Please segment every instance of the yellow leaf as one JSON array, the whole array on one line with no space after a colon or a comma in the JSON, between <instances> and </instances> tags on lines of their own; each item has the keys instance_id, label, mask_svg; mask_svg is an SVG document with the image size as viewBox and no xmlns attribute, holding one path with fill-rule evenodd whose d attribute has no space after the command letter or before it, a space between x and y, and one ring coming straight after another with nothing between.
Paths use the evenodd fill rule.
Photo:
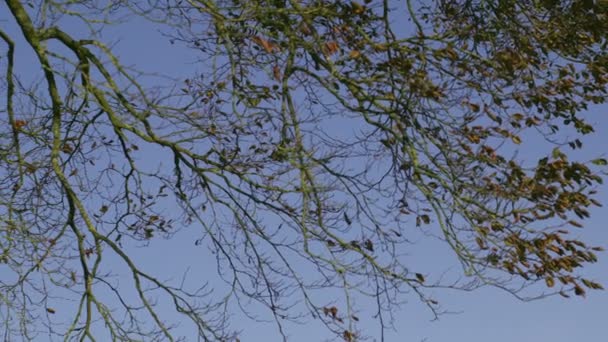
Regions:
<instances>
[{"instance_id":1,"label":"yellow leaf","mask_svg":"<svg viewBox=\"0 0 608 342\"><path fill-rule=\"evenodd\" d=\"M524 115L520 113L516 113L512 115L512 118L517 121L520 121L524 119Z\"/></svg>"},{"instance_id":2,"label":"yellow leaf","mask_svg":"<svg viewBox=\"0 0 608 342\"><path fill-rule=\"evenodd\" d=\"M355 59L360 57L361 55L361 53L357 50L353 50L349 53L349 57Z\"/></svg>"}]
</instances>

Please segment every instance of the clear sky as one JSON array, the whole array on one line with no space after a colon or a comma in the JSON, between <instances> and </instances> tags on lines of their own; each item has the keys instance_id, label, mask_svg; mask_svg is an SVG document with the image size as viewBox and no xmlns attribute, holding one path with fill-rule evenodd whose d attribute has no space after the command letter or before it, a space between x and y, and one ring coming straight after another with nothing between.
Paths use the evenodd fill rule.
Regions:
<instances>
[{"instance_id":1,"label":"clear sky","mask_svg":"<svg viewBox=\"0 0 608 342\"><path fill-rule=\"evenodd\" d=\"M604 291L590 291L585 299L577 297L567 300L558 296L532 302L521 302L508 294L492 288L485 288L468 293L446 290L436 290L436 295L445 309L456 313L441 316L439 320L431 322L432 316L413 298L396 313L395 322L398 332L388 332L387 341L413 341L444 342L450 341L484 342L488 341L499 342L569 342L573 341L598 342L608 341L608 293ZM106 32L108 39L118 42L113 49L125 64L135 66L140 70L164 73L181 78L190 77L197 66L190 51L171 44L156 30L156 26L136 20ZM189 269L191 281L205 280L207 272L215 272L215 263L204 258L204 246L195 246L192 242L196 233L185 229L171 241L153 241L149 247L135 251L136 258L146 265L143 269L178 278L185 271ZM601 190L600 202L606 203L605 208L592 208L592 217L586 223L586 229L574 231L574 236L592 244L608 247L608 230L605 225L608 220L608 187L604 186ZM450 253L432 241L421 240L408 251L413 261L420 262L422 269L439 270L457 267L456 263L449 264ZM585 153L592 157L608 151L608 106L593 107L586 115L595 125L596 133L583 138L586 147ZM241 341L281 341L274 333L274 325L253 322L239 317L233 323L236 328L243 330ZM319 341L326 336L326 332L313 325L292 326L289 342ZM585 269L583 274L608 286L608 253L599 253L600 262ZM18 41L16 62L18 70L25 73L34 61L23 41ZM0 27L14 35L18 34L3 2L0 5ZM370 334L378 329L371 318L361 317L363 331L369 329ZM539 151L520 151L521 158ZM148 157L152 161L156 161L152 150Z\"/></svg>"}]
</instances>

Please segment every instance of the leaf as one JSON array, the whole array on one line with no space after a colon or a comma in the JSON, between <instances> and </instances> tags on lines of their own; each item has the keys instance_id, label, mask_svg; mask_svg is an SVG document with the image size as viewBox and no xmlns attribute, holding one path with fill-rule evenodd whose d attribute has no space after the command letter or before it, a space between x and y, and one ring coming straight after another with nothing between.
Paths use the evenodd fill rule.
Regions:
<instances>
[{"instance_id":1,"label":"leaf","mask_svg":"<svg viewBox=\"0 0 608 342\"><path fill-rule=\"evenodd\" d=\"M416 273L415 275L417 279L420 283L424 283L425 281L425 279L423 275L419 273Z\"/></svg>"},{"instance_id":2,"label":"leaf","mask_svg":"<svg viewBox=\"0 0 608 342\"><path fill-rule=\"evenodd\" d=\"M352 10L354 14L359 15L365 12L366 9L365 6L362 5L354 1L352 3Z\"/></svg>"},{"instance_id":3,"label":"leaf","mask_svg":"<svg viewBox=\"0 0 608 342\"><path fill-rule=\"evenodd\" d=\"M587 279L583 279L581 280L585 286L591 289L595 289L602 290L604 289L602 285L598 283L591 281Z\"/></svg>"},{"instance_id":4,"label":"leaf","mask_svg":"<svg viewBox=\"0 0 608 342\"><path fill-rule=\"evenodd\" d=\"M258 106L261 101L261 98L257 97L249 97L247 100L250 106L254 107Z\"/></svg>"},{"instance_id":5,"label":"leaf","mask_svg":"<svg viewBox=\"0 0 608 342\"><path fill-rule=\"evenodd\" d=\"M299 27L299 30L303 35L308 36L312 34L312 31L309 25L303 21L302 22Z\"/></svg>"},{"instance_id":6,"label":"leaf","mask_svg":"<svg viewBox=\"0 0 608 342\"><path fill-rule=\"evenodd\" d=\"M102 205L102 206L99 211L103 214L105 214L109 209L110 208L106 205Z\"/></svg>"},{"instance_id":7,"label":"leaf","mask_svg":"<svg viewBox=\"0 0 608 342\"><path fill-rule=\"evenodd\" d=\"M55 314L56 312L56 310L52 308L48 307L47 306L46 311L51 314Z\"/></svg>"},{"instance_id":8,"label":"leaf","mask_svg":"<svg viewBox=\"0 0 608 342\"><path fill-rule=\"evenodd\" d=\"M558 159L563 155L559 148L557 147L555 148L554 148L552 152L552 156L554 159Z\"/></svg>"},{"instance_id":9,"label":"leaf","mask_svg":"<svg viewBox=\"0 0 608 342\"><path fill-rule=\"evenodd\" d=\"M512 119L518 121L520 121L524 119L524 115L520 113L516 113L512 115Z\"/></svg>"},{"instance_id":10,"label":"leaf","mask_svg":"<svg viewBox=\"0 0 608 342\"><path fill-rule=\"evenodd\" d=\"M603 158L599 158L592 161L593 164L596 165L600 166L604 166L608 165L608 160L607 160Z\"/></svg>"},{"instance_id":11,"label":"leaf","mask_svg":"<svg viewBox=\"0 0 608 342\"><path fill-rule=\"evenodd\" d=\"M503 121L501 117L489 111L489 110L486 109L484 110L489 118L493 121L499 124L499 125L502 124L502 120Z\"/></svg>"},{"instance_id":12,"label":"leaf","mask_svg":"<svg viewBox=\"0 0 608 342\"><path fill-rule=\"evenodd\" d=\"M487 249L487 247L486 247L484 242L480 237L476 237L475 240L480 249Z\"/></svg>"},{"instance_id":13,"label":"leaf","mask_svg":"<svg viewBox=\"0 0 608 342\"><path fill-rule=\"evenodd\" d=\"M361 52L357 50L352 50L351 52L350 50L349 56L350 58L355 59L359 58L361 56Z\"/></svg>"},{"instance_id":14,"label":"leaf","mask_svg":"<svg viewBox=\"0 0 608 342\"><path fill-rule=\"evenodd\" d=\"M551 277L547 277L545 280L547 287L552 288L555 284L555 282L553 278Z\"/></svg>"},{"instance_id":15,"label":"leaf","mask_svg":"<svg viewBox=\"0 0 608 342\"><path fill-rule=\"evenodd\" d=\"M364 243L364 248L372 252L374 251L374 249L373 244L371 240L367 239Z\"/></svg>"},{"instance_id":16,"label":"leaf","mask_svg":"<svg viewBox=\"0 0 608 342\"><path fill-rule=\"evenodd\" d=\"M467 104L470 109L474 112L479 112L480 110L480 106L477 104L468 102Z\"/></svg>"},{"instance_id":17,"label":"leaf","mask_svg":"<svg viewBox=\"0 0 608 342\"><path fill-rule=\"evenodd\" d=\"M87 248L89 249L85 249L84 252L86 258L89 258L94 252L93 248Z\"/></svg>"},{"instance_id":18,"label":"leaf","mask_svg":"<svg viewBox=\"0 0 608 342\"><path fill-rule=\"evenodd\" d=\"M267 53L271 53L275 50L276 46L269 41L265 39L258 36L256 36L252 38L252 40L263 48Z\"/></svg>"},{"instance_id":19,"label":"leaf","mask_svg":"<svg viewBox=\"0 0 608 342\"><path fill-rule=\"evenodd\" d=\"M27 125L27 121L23 120L15 120L14 123L14 127L17 131L18 130Z\"/></svg>"},{"instance_id":20,"label":"leaf","mask_svg":"<svg viewBox=\"0 0 608 342\"><path fill-rule=\"evenodd\" d=\"M61 151L67 154L68 154L74 151L74 148L68 143L64 143L61 147Z\"/></svg>"},{"instance_id":21,"label":"leaf","mask_svg":"<svg viewBox=\"0 0 608 342\"><path fill-rule=\"evenodd\" d=\"M351 225L352 223L351 219L349 217L345 211L343 214L344 219L347 224L347 225Z\"/></svg>"},{"instance_id":22,"label":"leaf","mask_svg":"<svg viewBox=\"0 0 608 342\"><path fill-rule=\"evenodd\" d=\"M338 309L334 306L330 307L324 307L323 310L325 316L330 316L335 319L337 317Z\"/></svg>"},{"instance_id":23,"label":"leaf","mask_svg":"<svg viewBox=\"0 0 608 342\"><path fill-rule=\"evenodd\" d=\"M281 73L280 68L276 65L274 65L273 68L273 75L275 79L275 80L280 81L281 79Z\"/></svg>"},{"instance_id":24,"label":"leaf","mask_svg":"<svg viewBox=\"0 0 608 342\"><path fill-rule=\"evenodd\" d=\"M516 135L511 135L511 139L513 142L514 143L518 145L521 144L522 141L520 137Z\"/></svg>"},{"instance_id":25,"label":"leaf","mask_svg":"<svg viewBox=\"0 0 608 342\"><path fill-rule=\"evenodd\" d=\"M479 135L472 133L470 134L468 134L467 137L471 142L476 144L479 143L480 143L481 139Z\"/></svg>"},{"instance_id":26,"label":"leaf","mask_svg":"<svg viewBox=\"0 0 608 342\"><path fill-rule=\"evenodd\" d=\"M322 48L322 51L325 56L330 56L334 54L339 50L339 46L337 42L335 41L331 41L329 42L325 42L325 43Z\"/></svg>"}]
</instances>

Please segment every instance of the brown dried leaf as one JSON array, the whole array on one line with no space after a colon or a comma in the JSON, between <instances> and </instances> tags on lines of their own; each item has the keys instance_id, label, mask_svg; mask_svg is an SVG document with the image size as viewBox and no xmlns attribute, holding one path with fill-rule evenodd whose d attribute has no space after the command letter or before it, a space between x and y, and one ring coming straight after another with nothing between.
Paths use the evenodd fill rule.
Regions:
<instances>
[{"instance_id":1,"label":"brown dried leaf","mask_svg":"<svg viewBox=\"0 0 608 342\"><path fill-rule=\"evenodd\" d=\"M271 53L277 48L274 44L267 40L258 36L256 36L251 39L255 42L255 43L261 46L267 53Z\"/></svg>"},{"instance_id":2,"label":"brown dried leaf","mask_svg":"<svg viewBox=\"0 0 608 342\"><path fill-rule=\"evenodd\" d=\"M325 43L322 48L322 51L325 56L330 56L334 54L339 51L339 46L337 42L335 41L331 41L329 42L325 42Z\"/></svg>"}]
</instances>

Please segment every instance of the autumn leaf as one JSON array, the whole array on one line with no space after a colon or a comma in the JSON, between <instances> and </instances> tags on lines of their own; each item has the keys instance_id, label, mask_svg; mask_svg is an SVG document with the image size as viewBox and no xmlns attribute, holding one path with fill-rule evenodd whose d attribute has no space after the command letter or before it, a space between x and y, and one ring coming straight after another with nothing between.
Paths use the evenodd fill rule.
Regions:
<instances>
[{"instance_id":1,"label":"autumn leaf","mask_svg":"<svg viewBox=\"0 0 608 342\"><path fill-rule=\"evenodd\" d=\"M487 249L487 246L486 246L484 241L479 237L476 237L475 240L480 249Z\"/></svg>"},{"instance_id":2,"label":"autumn leaf","mask_svg":"<svg viewBox=\"0 0 608 342\"><path fill-rule=\"evenodd\" d=\"M312 31L310 27L307 23L303 22L302 22L299 27L299 30L303 35L308 36L312 34Z\"/></svg>"},{"instance_id":3,"label":"autumn leaf","mask_svg":"<svg viewBox=\"0 0 608 342\"><path fill-rule=\"evenodd\" d=\"M61 151L67 154L73 152L74 148L68 143L64 143L61 148Z\"/></svg>"},{"instance_id":4,"label":"autumn leaf","mask_svg":"<svg viewBox=\"0 0 608 342\"><path fill-rule=\"evenodd\" d=\"M352 50L351 52L350 50L349 56L350 58L355 59L359 58L361 56L361 52L357 50Z\"/></svg>"},{"instance_id":5,"label":"autumn leaf","mask_svg":"<svg viewBox=\"0 0 608 342\"><path fill-rule=\"evenodd\" d=\"M52 308L48 307L47 306L46 311L51 314L55 314L56 312L56 310Z\"/></svg>"},{"instance_id":6,"label":"autumn leaf","mask_svg":"<svg viewBox=\"0 0 608 342\"><path fill-rule=\"evenodd\" d=\"M14 123L14 128L18 130L27 125L27 121L23 120L15 120Z\"/></svg>"},{"instance_id":7,"label":"autumn leaf","mask_svg":"<svg viewBox=\"0 0 608 342\"><path fill-rule=\"evenodd\" d=\"M84 252L85 256L88 258L92 255L94 251L93 248L87 248L89 249L85 249Z\"/></svg>"},{"instance_id":8,"label":"autumn leaf","mask_svg":"<svg viewBox=\"0 0 608 342\"><path fill-rule=\"evenodd\" d=\"M251 39L255 42L255 43L259 45L268 53L273 53L274 50L277 49L276 45L265 39L258 36L256 36Z\"/></svg>"},{"instance_id":9,"label":"autumn leaf","mask_svg":"<svg viewBox=\"0 0 608 342\"><path fill-rule=\"evenodd\" d=\"M335 41L331 41L329 42L325 42L325 43L322 48L322 51L325 56L330 56L334 54L339 50L339 46L337 42Z\"/></svg>"},{"instance_id":10,"label":"autumn leaf","mask_svg":"<svg viewBox=\"0 0 608 342\"><path fill-rule=\"evenodd\" d=\"M595 289L602 290L604 289L602 285L598 283L591 281L587 279L581 279L582 283L587 287L591 289Z\"/></svg>"},{"instance_id":11,"label":"autumn leaf","mask_svg":"<svg viewBox=\"0 0 608 342\"><path fill-rule=\"evenodd\" d=\"M324 307L323 310L325 316L330 316L334 319L338 318L337 317L338 310L337 307L333 306L331 307Z\"/></svg>"},{"instance_id":12,"label":"autumn leaf","mask_svg":"<svg viewBox=\"0 0 608 342\"><path fill-rule=\"evenodd\" d=\"M472 133L467 135L468 140L473 143L480 143L481 140L479 135Z\"/></svg>"},{"instance_id":13,"label":"autumn leaf","mask_svg":"<svg viewBox=\"0 0 608 342\"><path fill-rule=\"evenodd\" d=\"M513 120L518 121L520 121L524 119L524 115L520 113L516 113L511 116Z\"/></svg>"},{"instance_id":14,"label":"autumn leaf","mask_svg":"<svg viewBox=\"0 0 608 342\"><path fill-rule=\"evenodd\" d=\"M275 80L280 81L281 79L281 73L280 68L276 65L274 65L273 68L273 75L275 79Z\"/></svg>"},{"instance_id":15,"label":"autumn leaf","mask_svg":"<svg viewBox=\"0 0 608 342\"><path fill-rule=\"evenodd\" d=\"M474 112L479 112L480 110L480 106L477 104L468 102L467 104L470 109Z\"/></svg>"},{"instance_id":16,"label":"autumn leaf","mask_svg":"<svg viewBox=\"0 0 608 342\"><path fill-rule=\"evenodd\" d=\"M365 6L364 6L357 2L353 1L352 4L352 10L354 14L359 15L365 12L366 9Z\"/></svg>"}]
</instances>

